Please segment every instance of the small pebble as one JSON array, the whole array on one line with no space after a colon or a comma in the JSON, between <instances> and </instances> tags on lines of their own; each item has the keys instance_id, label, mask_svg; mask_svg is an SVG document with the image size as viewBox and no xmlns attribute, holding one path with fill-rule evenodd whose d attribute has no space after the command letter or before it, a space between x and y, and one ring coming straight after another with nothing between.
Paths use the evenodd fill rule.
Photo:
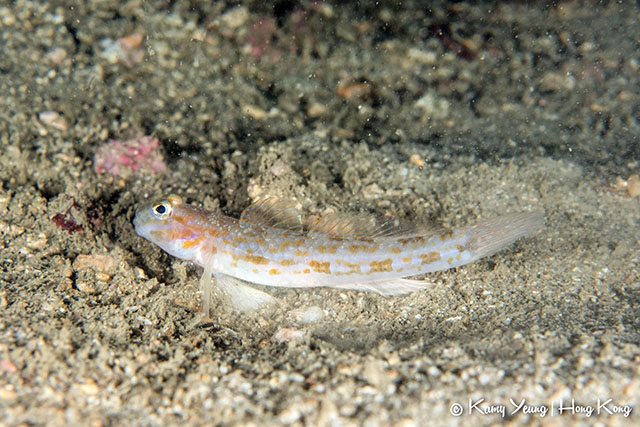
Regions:
<instances>
[{"instance_id":1,"label":"small pebble","mask_svg":"<svg viewBox=\"0 0 640 427\"><path fill-rule=\"evenodd\" d=\"M284 162L284 161L280 159L275 162L274 163L269 169L272 174L277 177L280 177L284 175L290 171L290 169L286 162Z\"/></svg>"},{"instance_id":2,"label":"small pebble","mask_svg":"<svg viewBox=\"0 0 640 427\"><path fill-rule=\"evenodd\" d=\"M288 314L294 322L302 324L309 324L317 322L321 320L325 317L325 312L320 307L316 306L311 306L309 307L301 307L290 311Z\"/></svg>"},{"instance_id":3,"label":"small pebble","mask_svg":"<svg viewBox=\"0 0 640 427\"><path fill-rule=\"evenodd\" d=\"M55 65L60 65L67 57L67 53L65 49L58 47L59 48L55 48L48 52L45 56L46 59Z\"/></svg>"},{"instance_id":4,"label":"small pebble","mask_svg":"<svg viewBox=\"0 0 640 427\"><path fill-rule=\"evenodd\" d=\"M297 342L302 341L304 338L305 332L301 330L297 329L289 328L281 328L273 335L272 339L275 343L282 344L280 343Z\"/></svg>"},{"instance_id":5,"label":"small pebble","mask_svg":"<svg viewBox=\"0 0 640 427\"><path fill-rule=\"evenodd\" d=\"M310 117L317 118L325 116L327 113L327 108L323 105L319 103L312 103L307 110L307 113Z\"/></svg>"},{"instance_id":6,"label":"small pebble","mask_svg":"<svg viewBox=\"0 0 640 427\"><path fill-rule=\"evenodd\" d=\"M246 24L248 20L250 15L249 11L246 7L242 6L238 6L224 13L219 19L221 23L228 27L229 29L234 30Z\"/></svg>"},{"instance_id":7,"label":"small pebble","mask_svg":"<svg viewBox=\"0 0 640 427\"><path fill-rule=\"evenodd\" d=\"M95 283L91 283L83 281L76 281L75 283L75 287L81 292L88 294L95 294L97 291L97 287L96 289Z\"/></svg>"},{"instance_id":8,"label":"small pebble","mask_svg":"<svg viewBox=\"0 0 640 427\"><path fill-rule=\"evenodd\" d=\"M297 407L290 407L285 409L278 415L278 419L284 424L291 424L297 421L301 418L302 415Z\"/></svg>"},{"instance_id":9,"label":"small pebble","mask_svg":"<svg viewBox=\"0 0 640 427\"><path fill-rule=\"evenodd\" d=\"M383 390L386 386L389 380L386 371L385 364L382 360L376 359L372 359L367 361L364 365L362 374L368 383L377 388Z\"/></svg>"},{"instance_id":10,"label":"small pebble","mask_svg":"<svg viewBox=\"0 0 640 427\"><path fill-rule=\"evenodd\" d=\"M74 388L75 388L83 394L89 396L93 396L97 394L100 390L100 389L94 380L90 379L83 383L79 383L75 384Z\"/></svg>"},{"instance_id":11,"label":"small pebble","mask_svg":"<svg viewBox=\"0 0 640 427\"><path fill-rule=\"evenodd\" d=\"M144 35L139 33L135 33L116 40L108 38L103 39L100 43L102 50L98 55L110 63L115 64L120 63L130 68L144 60L146 51L142 45L144 40Z\"/></svg>"},{"instance_id":12,"label":"small pebble","mask_svg":"<svg viewBox=\"0 0 640 427\"><path fill-rule=\"evenodd\" d=\"M640 196L640 176L636 174L632 174L628 179L628 183L627 190L630 197L636 197Z\"/></svg>"},{"instance_id":13,"label":"small pebble","mask_svg":"<svg viewBox=\"0 0 640 427\"><path fill-rule=\"evenodd\" d=\"M26 245L29 249L36 250L40 250L44 249L47 245L48 241L46 236L44 233L40 233L36 235L28 235L26 239Z\"/></svg>"},{"instance_id":14,"label":"small pebble","mask_svg":"<svg viewBox=\"0 0 640 427\"><path fill-rule=\"evenodd\" d=\"M7 402L13 401L17 399L17 394L14 390L10 388L0 387L0 401Z\"/></svg>"},{"instance_id":15,"label":"small pebble","mask_svg":"<svg viewBox=\"0 0 640 427\"><path fill-rule=\"evenodd\" d=\"M104 273L113 273L116 267L116 263L113 257L106 255L84 255L82 254L77 256L73 263L73 268L77 271L83 271L91 268L97 272Z\"/></svg>"},{"instance_id":16,"label":"small pebble","mask_svg":"<svg viewBox=\"0 0 640 427\"><path fill-rule=\"evenodd\" d=\"M69 128L66 121L59 113L52 111L45 111L38 114L38 118L40 122L54 129L61 131L65 131Z\"/></svg>"},{"instance_id":17,"label":"small pebble","mask_svg":"<svg viewBox=\"0 0 640 427\"><path fill-rule=\"evenodd\" d=\"M410 157L410 162L419 167L423 167L425 166L425 162L421 159L420 155L416 154L412 154Z\"/></svg>"},{"instance_id":18,"label":"small pebble","mask_svg":"<svg viewBox=\"0 0 640 427\"><path fill-rule=\"evenodd\" d=\"M17 366L9 360L5 359L1 360L0 361L0 371L5 372L14 373L12 372L17 372L18 370Z\"/></svg>"},{"instance_id":19,"label":"small pebble","mask_svg":"<svg viewBox=\"0 0 640 427\"><path fill-rule=\"evenodd\" d=\"M245 105L243 109L246 114L252 118L258 120L264 119L267 115L266 111L258 107L249 105Z\"/></svg>"},{"instance_id":20,"label":"small pebble","mask_svg":"<svg viewBox=\"0 0 640 427\"><path fill-rule=\"evenodd\" d=\"M432 365L427 368L427 373L429 376L437 378L438 377L442 374L440 370L435 366Z\"/></svg>"}]
</instances>

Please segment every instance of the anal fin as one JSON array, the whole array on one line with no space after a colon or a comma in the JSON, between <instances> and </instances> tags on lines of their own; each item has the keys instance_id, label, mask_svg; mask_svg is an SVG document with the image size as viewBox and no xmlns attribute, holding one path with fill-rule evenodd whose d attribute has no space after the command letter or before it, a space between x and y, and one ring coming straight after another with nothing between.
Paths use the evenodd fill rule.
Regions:
<instances>
[{"instance_id":1,"label":"anal fin","mask_svg":"<svg viewBox=\"0 0 640 427\"><path fill-rule=\"evenodd\" d=\"M348 289L360 291L366 291L380 294L386 297L411 293L420 290L422 290L433 285L432 283L428 281L399 278L397 279L359 283L350 283L331 287L335 288Z\"/></svg>"},{"instance_id":2,"label":"anal fin","mask_svg":"<svg viewBox=\"0 0 640 427\"><path fill-rule=\"evenodd\" d=\"M250 283L222 273L214 273L217 287L223 291L229 298L230 303L236 311L242 312L246 312L258 309L266 305L271 304L278 301L274 297L264 292L253 287Z\"/></svg>"}]
</instances>

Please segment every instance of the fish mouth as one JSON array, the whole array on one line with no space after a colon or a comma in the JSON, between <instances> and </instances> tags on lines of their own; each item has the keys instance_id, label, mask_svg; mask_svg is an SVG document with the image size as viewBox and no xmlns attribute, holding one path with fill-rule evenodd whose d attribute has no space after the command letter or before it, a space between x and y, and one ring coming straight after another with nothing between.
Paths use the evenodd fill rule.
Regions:
<instances>
[{"instance_id":1,"label":"fish mouth","mask_svg":"<svg viewBox=\"0 0 640 427\"><path fill-rule=\"evenodd\" d=\"M133 224L134 226L137 230L140 226L140 214L138 213L136 213L135 217L134 215Z\"/></svg>"},{"instance_id":2,"label":"fish mouth","mask_svg":"<svg viewBox=\"0 0 640 427\"><path fill-rule=\"evenodd\" d=\"M148 234L148 227L145 227L145 222L146 222L143 214L139 212L137 212L133 220L134 229L137 234L142 237L147 238Z\"/></svg>"}]
</instances>

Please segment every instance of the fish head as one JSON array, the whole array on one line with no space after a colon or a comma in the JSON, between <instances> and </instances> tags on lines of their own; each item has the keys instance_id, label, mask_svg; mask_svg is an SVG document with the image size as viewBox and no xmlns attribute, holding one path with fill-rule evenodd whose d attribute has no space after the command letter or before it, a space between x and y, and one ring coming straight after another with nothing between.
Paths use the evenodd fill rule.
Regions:
<instances>
[{"instance_id":1,"label":"fish head","mask_svg":"<svg viewBox=\"0 0 640 427\"><path fill-rule=\"evenodd\" d=\"M133 223L137 234L154 243L171 255L200 264L202 245L207 241L207 218L204 212L185 203L183 199L176 195L167 195L139 209L136 213Z\"/></svg>"}]
</instances>

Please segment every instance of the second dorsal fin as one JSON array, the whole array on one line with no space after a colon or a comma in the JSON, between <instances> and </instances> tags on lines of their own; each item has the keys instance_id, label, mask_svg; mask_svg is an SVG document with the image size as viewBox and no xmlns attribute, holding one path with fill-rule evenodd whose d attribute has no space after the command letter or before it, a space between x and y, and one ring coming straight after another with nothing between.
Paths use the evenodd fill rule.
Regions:
<instances>
[{"instance_id":1,"label":"second dorsal fin","mask_svg":"<svg viewBox=\"0 0 640 427\"><path fill-rule=\"evenodd\" d=\"M286 202L274 197L266 197L255 201L243 211L239 221L263 227L277 228L299 232L303 232L303 223L301 215L291 202Z\"/></svg>"},{"instance_id":2,"label":"second dorsal fin","mask_svg":"<svg viewBox=\"0 0 640 427\"><path fill-rule=\"evenodd\" d=\"M356 215L332 212L322 214L322 216L310 218L306 224L310 233L319 233L337 236L346 236L367 235L375 234L378 228L374 217L363 214Z\"/></svg>"},{"instance_id":3,"label":"second dorsal fin","mask_svg":"<svg viewBox=\"0 0 640 427\"><path fill-rule=\"evenodd\" d=\"M333 212L324 214L319 218L308 222L307 227L310 233L319 233L340 236L366 237L370 238L379 237L402 236L409 236L421 234L419 229L413 225L405 224L399 224L394 221L384 220L373 215L363 214L348 214Z\"/></svg>"}]
</instances>

